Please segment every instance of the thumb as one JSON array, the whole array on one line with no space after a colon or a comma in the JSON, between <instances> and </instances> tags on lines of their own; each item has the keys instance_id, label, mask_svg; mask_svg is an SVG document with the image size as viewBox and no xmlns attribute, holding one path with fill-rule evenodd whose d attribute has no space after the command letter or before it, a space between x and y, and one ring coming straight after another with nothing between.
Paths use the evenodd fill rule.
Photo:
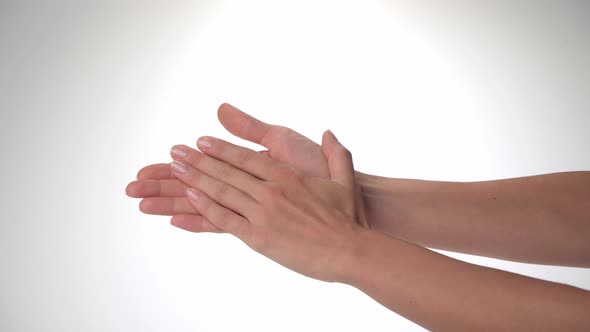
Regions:
<instances>
[{"instance_id":1,"label":"thumb","mask_svg":"<svg viewBox=\"0 0 590 332\"><path fill-rule=\"evenodd\" d=\"M264 144L265 137L273 126L263 122L243 112L237 108L227 103L224 103L218 107L218 118L224 128L234 135L243 139L268 147Z\"/></svg>"},{"instance_id":2,"label":"thumb","mask_svg":"<svg viewBox=\"0 0 590 332\"><path fill-rule=\"evenodd\" d=\"M353 160L351 153L342 145L331 131L327 130L323 135L322 140L322 150L327 161L331 180L335 181L351 191L355 189Z\"/></svg>"}]
</instances>

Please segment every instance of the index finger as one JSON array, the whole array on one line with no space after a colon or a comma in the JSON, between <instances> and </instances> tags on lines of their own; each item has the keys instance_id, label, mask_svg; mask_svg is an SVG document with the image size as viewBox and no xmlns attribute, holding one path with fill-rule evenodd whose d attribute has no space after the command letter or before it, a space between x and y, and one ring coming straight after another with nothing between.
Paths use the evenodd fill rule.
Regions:
<instances>
[{"instance_id":1,"label":"index finger","mask_svg":"<svg viewBox=\"0 0 590 332\"><path fill-rule=\"evenodd\" d=\"M214 158L225 162L234 166L263 180L270 180L273 167L275 163L272 159L253 150L232 144L223 140L207 136L203 136L197 141L197 145L202 152Z\"/></svg>"},{"instance_id":2,"label":"index finger","mask_svg":"<svg viewBox=\"0 0 590 332\"><path fill-rule=\"evenodd\" d=\"M250 115L227 103L223 103L218 110L218 117L222 125L231 133L243 139L268 147L268 136L274 126L257 119Z\"/></svg>"}]
</instances>

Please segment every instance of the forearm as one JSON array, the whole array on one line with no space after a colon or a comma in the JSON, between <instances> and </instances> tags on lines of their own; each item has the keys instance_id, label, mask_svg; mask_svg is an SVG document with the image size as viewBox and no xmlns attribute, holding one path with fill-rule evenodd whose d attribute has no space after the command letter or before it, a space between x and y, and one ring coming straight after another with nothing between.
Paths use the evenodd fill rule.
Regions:
<instances>
[{"instance_id":1,"label":"forearm","mask_svg":"<svg viewBox=\"0 0 590 332\"><path fill-rule=\"evenodd\" d=\"M373 176L357 172L357 181L361 188L367 215L372 228L402 239L428 247L525 262L590 267L590 172L574 172L480 182L449 182L386 178Z\"/></svg>"},{"instance_id":2,"label":"forearm","mask_svg":"<svg viewBox=\"0 0 590 332\"><path fill-rule=\"evenodd\" d=\"M359 289L393 311L431 330L467 331L472 330L491 330L532 331L549 330L586 331L590 330L590 293L584 290L565 285L544 281L459 261L407 242L377 232L367 231L362 234L352 252L342 281Z\"/></svg>"}]
</instances>

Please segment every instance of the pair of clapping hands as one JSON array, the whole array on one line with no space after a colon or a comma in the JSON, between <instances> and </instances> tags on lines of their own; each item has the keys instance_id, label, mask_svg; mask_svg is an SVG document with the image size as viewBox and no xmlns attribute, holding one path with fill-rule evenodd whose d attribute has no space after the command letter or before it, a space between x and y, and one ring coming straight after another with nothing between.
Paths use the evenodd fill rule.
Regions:
<instances>
[{"instance_id":1,"label":"pair of clapping hands","mask_svg":"<svg viewBox=\"0 0 590 332\"><path fill-rule=\"evenodd\" d=\"M140 208L145 214L172 215L171 225L193 232L215 232L232 234L256 251L293 270L310 277L326 281L344 281L349 258L369 228L355 180L355 173L351 154L329 130L324 133L321 146L292 130L285 127L270 125L256 119L228 104L219 106L218 117L223 126L234 135L267 147L268 151L258 152L211 137L201 137L196 144L200 151L184 145L174 146L171 151L173 162L169 164L156 164L145 167L138 173L137 180L127 186L127 195L141 199Z\"/></svg>"}]
</instances>

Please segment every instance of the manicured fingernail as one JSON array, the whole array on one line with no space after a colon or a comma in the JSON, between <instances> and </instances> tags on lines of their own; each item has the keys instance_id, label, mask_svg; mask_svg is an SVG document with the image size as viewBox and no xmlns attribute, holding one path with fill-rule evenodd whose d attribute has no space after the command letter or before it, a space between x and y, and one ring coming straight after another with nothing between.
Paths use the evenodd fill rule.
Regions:
<instances>
[{"instance_id":1,"label":"manicured fingernail","mask_svg":"<svg viewBox=\"0 0 590 332\"><path fill-rule=\"evenodd\" d=\"M171 155L176 158L181 159L187 156L187 151L185 147L179 145L175 145L171 150Z\"/></svg>"},{"instance_id":2,"label":"manicured fingernail","mask_svg":"<svg viewBox=\"0 0 590 332\"><path fill-rule=\"evenodd\" d=\"M173 171L179 174L183 174L187 173L188 169L187 166L177 161L173 161L170 165Z\"/></svg>"},{"instance_id":3,"label":"manicured fingernail","mask_svg":"<svg viewBox=\"0 0 590 332\"><path fill-rule=\"evenodd\" d=\"M212 143L210 138L206 137L202 137L198 139L197 144L199 148L203 148L205 149L211 147Z\"/></svg>"},{"instance_id":4,"label":"manicured fingernail","mask_svg":"<svg viewBox=\"0 0 590 332\"><path fill-rule=\"evenodd\" d=\"M189 199L193 201L197 201L200 197L201 195L199 192L192 188L187 188L186 190L186 194Z\"/></svg>"}]
</instances>

